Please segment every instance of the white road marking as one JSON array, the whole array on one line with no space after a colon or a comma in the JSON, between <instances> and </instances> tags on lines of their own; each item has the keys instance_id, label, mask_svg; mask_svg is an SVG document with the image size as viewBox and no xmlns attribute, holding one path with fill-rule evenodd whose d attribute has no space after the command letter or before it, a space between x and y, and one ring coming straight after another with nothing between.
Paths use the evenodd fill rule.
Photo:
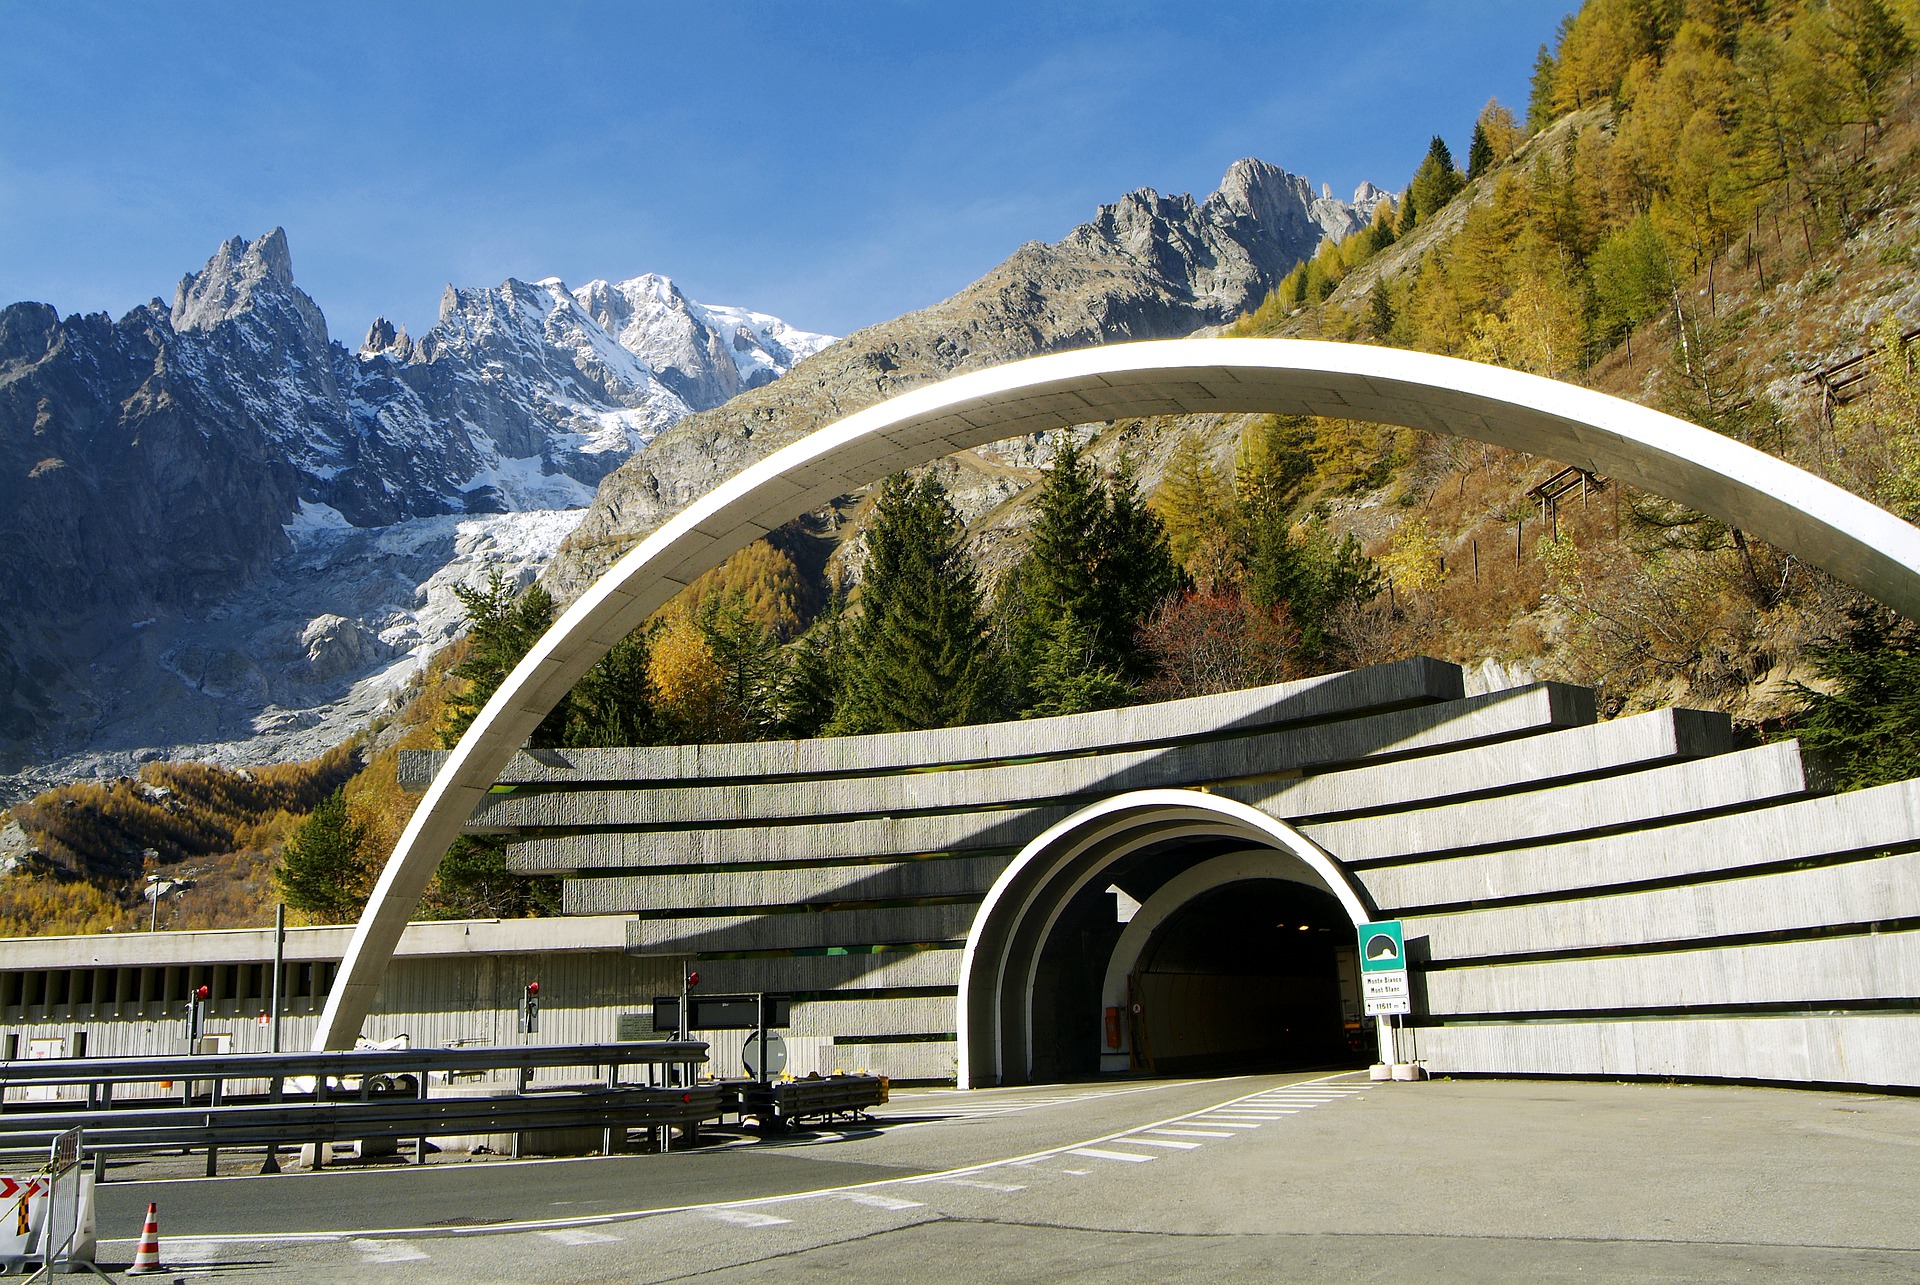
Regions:
<instances>
[{"instance_id":1,"label":"white road marking","mask_svg":"<svg viewBox=\"0 0 1920 1285\"><path fill-rule=\"evenodd\" d=\"M1249 1130L1262 1127L1260 1123L1248 1122L1233 1120L1217 1119L1210 1117L1195 1117L1193 1122L1229 1129Z\"/></svg>"},{"instance_id":2,"label":"white road marking","mask_svg":"<svg viewBox=\"0 0 1920 1285\"><path fill-rule=\"evenodd\" d=\"M364 1263L373 1264L429 1261L430 1256L407 1241L392 1240L355 1239L348 1243L359 1252Z\"/></svg>"},{"instance_id":3,"label":"white road marking","mask_svg":"<svg viewBox=\"0 0 1920 1285\"><path fill-rule=\"evenodd\" d=\"M1123 1140L1130 1145L1144 1145L1170 1149L1187 1150L1199 1149L1200 1143L1160 1138L1152 1138L1140 1136L1130 1136Z\"/></svg>"},{"instance_id":4,"label":"white road marking","mask_svg":"<svg viewBox=\"0 0 1920 1285\"><path fill-rule=\"evenodd\" d=\"M1028 1188L1023 1184L1007 1184L963 1178L948 1178L950 1179L912 1180L917 1182L932 1181L945 1185L953 1185L1006 1193L1023 1191Z\"/></svg>"},{"instance_id":5,"label":"white road marking","mask_svg":"<svg viewBox=\"0 0 1920 1285\"><path fill-rule=\"evenodd\" d=\"M840 1198L862 1205L887 1210L901 1210L924 1207L923 1203L864 1191L851 1191L838 1194Z\"/></svg>"},{"instance_id":6,"label":"white road marking","mask_svg":"<svg viewBox=\"0 0 1920 1285\"><path fill-rule=\"evenodd\" d=\"M724 1208L703 1210L703 1216L731 1224L746 1227L765 1227L790 1223L791 1220L749 1210Z\"/></svg>"},{"instance_id":7,"label":"white road marking","mask_svg":"<svg viewBox=\"0 0 1920 1285\"><path fill-rule=\"evenodd\" d=\"M1154 1160L1156 1156L1133 1153L1112 1151L1090 1147L1068 1149L1070 1154L1105 1160L1139 1163Z\"/></svg>"},{"instance_id":8,"label":"white road marking","mask_svg":"<svg viewBox=\"0 0 1920 1285\"><path fill-rule=\"evenodd\" d=\"M1157 1128L1144 1131L1151 1134L1167 1136L1216 1139L1237 1136L1231 1132L1214 1130L1167 1128Z\"/></svg>"},{"instance_id":9,"label":"white road marking","mask_svg":"<svg viewBox=\"0 0 1920 1285\"><path fill-rule=\"evenodd\" d=\"M572 1246L583 1246L618 1242L621 1238L584 1229L561 1229L538 1233L544 1237L563 1245Z\"/></svg>"}]
</instances>

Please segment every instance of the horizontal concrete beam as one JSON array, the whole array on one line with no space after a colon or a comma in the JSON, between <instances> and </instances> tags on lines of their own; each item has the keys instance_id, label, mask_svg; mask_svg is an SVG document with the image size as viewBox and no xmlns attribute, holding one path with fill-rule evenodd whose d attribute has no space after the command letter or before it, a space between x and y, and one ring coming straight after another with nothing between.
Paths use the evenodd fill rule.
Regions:
<instances>
[{"instance_id":1,"label":"horizontal concrete beam","mask_svg":"<svg viewBox=\"0 0 1920 1285\"><path fill-rule=\"evenodd\" d=\"M597 914L641 911L776 908L805 904L984 894L1007 863L1006 859L976 857L853 866L841 865L773 871L721 871L693 874L622 876L568 880L564 888L567 914Z\"/></svg>"},{"instance_id":2,"label":"horizontal concrete beam","mask_svg":"<svg viewBox=\"0 0 1920 1285\"><path fill-rule=\"evenodd\" d=\"M963 940L979 907L975 901L948 905L838 910L796 913L703 916L632 920L628 932L628 949L635 954L668 955L857 946Z\"/></svg>"},{"instance_id":3,"label":"horizontal concrete beam","mask_svg":"<svg viewBox=\"0 0 1920 1285\"><path fill-rule=\"evenodd\" d=\"M595 832L511 843L506 851L509 868L530 873L565 873L577 870L640 869L776 862L801 863L852 857L879 859L983 849L1012 853L1073 810L1065 806L1028 809L987 809L927 816L828 821L817 825L757 826L637 832Z\"/></svg>"},{"instance_id":4,"label":"horizontal concrete beam","mask_svg":"<svg viewBox=\"0 0 1920 1285\"><path fill-rule=\"evenodd\" d=\"M1434 961L1553 951L1571 951L1732 936L1920 917L1920 852L1648 891L1406 919L1407 938L1426 937Z\"/></svg>"},{"instance_id":5,"label":"horizontal concrete beam","mask_svg":"<svg viewBox=\"0 0 1920 1285\"><path fill-rule=\"evenodd\" d=\"M1256 788L1237 789L1236 794L1273 815L1298 822L1325 819L1345 812L1393 810L1469 796L1535 790L1565 779L1605 775L1727 753L1733 749L1731 718L1723 713L1670 709L1414 759L1376 765L1358 765Z\"/></svg>"},{"instance_id":6,"label":"horizontal concrete beam","mask_svg":"<svg viewBox=\"0 0 1920 1285\"><path fill-rule=\"evenodd\" d=\"M505 784L612 782L679 787L705 780L766 780L785 776L826 777L919 769L930 764L984 763L1012 758L1053 760L1093 751L1108 752L1394 708L1461 699L1465 689L1459 666L1418 656L1395 663L1229 693L1075 715L922 731L836 738L702 745L523 751L512 758L497 780ZM450 751L409 751L400 758L401 785L423 789Z\"/></svg>"},{"instance_id":7,"label":"horizontal concrete beam","mask_svg":"<svg viewBox=\"0 0 1920 1285\"><path fill-rule=\"evenodd\" d=\"M1647 828L1638 831L1413 864L1368 868L1360 877L1379 906L1389 909L1451 906L1482 899L1548 896L1580 889L1602 890L1619 883L1682 878L1837 854L1861 853L1920 842L1920 781L1908 781L1844 794L1786 802L1774 807Z\"/></svg>"},{"instance_id":8,"label":"horizontal concrete beam","mask_svg":"<svg viewBox=\"0 0 1920 1285\"><path fill-rule=\"evenodd\" d=\"M1437 1016L1709 1006L1913 998L1920 995L1920 930L1715 948L1492 966L1451 968L1424 975L1429 1011Z\"/></svg>"},{"instance_id":9,"label":"horizontal concrete beam","mask_svg":"<svg viewBox=\"0 0 1920 1285\"><path fill-rule=\"evenodd\" d=\"M914 951L889 951L876 954L787 956L753 959L714 959L701 961L702 988L712 993L762 991L782 992L935 987L957 987L962 953L958 948Z\"/></svg>"},{"instance_id":10,"label":"horizontal concrete beam","mask_svg":"<svg viewBox=\"0 0 1920 1285\"><path fill-rule=\"evenodd\" d=\"M0 971L97 967L127 967L272 961L274 950L272 928L0 939ZM585 918L450 920L409 923L400 940L396 956L477 955L616 951L624 948L626 916ZM289 927L284 958L294 962L340 960L353 932L351 926Z\"/></svg>"},{"instance_id":11,"label":"horizontal concrete beam","mask_svg":"<svg viewBox=\"0 0 1920 1285\"><path fill-rule=\"evenodd\" d=\"M1496 845L1515 846L1592 831L1649 825L1698 813L1785 801L1825 788L1825 778L1804 761L1797 742L1785 742L1617 777L1383 816L1303 826L1310 837L1345 863L1431 856Z\"/></svg>"},{"instance_id":12,"label":"horizontal concrete beam","mask_svg":"<svg viewBox=\"0 0 1920 1285\"><path fill-rule=\"evenodd\" d=\"M1435 1073L1468 1072L1497 1075L1636 1076L1686 1078L1742 1078L1773 1081L1920 1087L1920 1062L1911 1053L1920 1043L1920 1013L1864 1014L1457 1026L1418 1029L1413 1035L1418 1054Z\"/></svg>"},{"instance_id":13,"label":"horizontal concrete beam","mask_svg":"<svg viewBox=\"0 0 1920 1285\"><path fill-rule=\"evenodd\" d=\"M1074 800L1083 802L1135 790L1213 784L1383 756L1428 752L1447 746L1591 722L1591 695L1583 690L1542 684L1453 702L1245 737L1001 766L791 782L698 786L669 790L585 789L488 795L467 826L470 831L583 827L649 827L746 824L768 821L887 815Z\"/></svg>"},{"instance_id":14,"label":"horizontal concrete beam","mask_svg":"<svg viewBox=\"0 0 1920 1285\"><path fill-rule=\"evenodd\" d=\"M802 1002L793 1006L790 1034L801 1036L864 1036L939 1033L950 1033L956 1030L956 999L944 997L865 999Z\"/></svg>"}]
</instances>

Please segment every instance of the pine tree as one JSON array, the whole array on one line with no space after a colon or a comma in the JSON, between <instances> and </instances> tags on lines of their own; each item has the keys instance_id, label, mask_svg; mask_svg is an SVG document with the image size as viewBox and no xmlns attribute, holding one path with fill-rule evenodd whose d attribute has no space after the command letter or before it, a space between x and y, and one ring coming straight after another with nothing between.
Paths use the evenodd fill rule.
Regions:
<instances>
[{"instance_id":1,"label":"pine tree","mask_svg":"<svg viewBox=\"0 0 1920 1285\"><path fill-rule=\"evenodd\" d=\"M537 583L517 593L512 583L495 570L483 588L457 584L453 591L466 609L469 623L467 656L450 671L452 677L465 681L465 688L449 696L440 735L444 747L453 747L512 670L550 626L556 607L550 594ZM552 747L562 744L569 716L568 701L564 700L544 718L529 742L535 746Z\"/></svg>"},{"instance_id":2,"label":"pine tree","mask_svg":"<svg viewBox=\"0 0 1920 1285\"><path fill-rule=\"evenodd\" d=\"M621 640L581 678L572 691L564 743L572 747L612 747L656 744L664 738L665 730L654 709L656 697L649 674L649 651L644 629Z\"/></svg>"},{"instance_id":3,"label":"pine tree","mask_svg":"<svg viewBox=\"0 0 1920 1285\"><path fill-rule=\"evenodd\" d=\"M1476 121L1470 145L1467 174L1468 180L1479 179L1495 162L1494 149L1483 122Z\"/></svg>"},{"instance_id":4,"label":"pine tree","mask_svg":"<svg viewBox=\"0 0 1920 1285\"><path fill-rule=\"evenodd\" d=\"M837 587L827 607L792 647L773 702L774 730L779 735L795 738L817 737L834 721L848 657L843 597Z\"/></svg>"},{"instance_id":5,"label":"pine tree","mask_svg":"<svg viewBox=\"0 0 1920 1285\"><path fill-rule=\"evenodd\" d=\"M1450 201L1466 182L1456 169L1449 149L1443 138L1436 135L1431 138L1429 150L1410 182L1405 199L1401 235L1414 226L1428 220Z\"/></svg>"},{"instance_id":6,"label":"pine tree","mask_svg":"<svg viewBox=\"0 0 1920 1285\"><path fill-rule=\"evenodd\" d=\"M1140 626L1156 603L1177 587L1180 576L1161 517L1139 498L1130 464L1124 462L1110 480L1102 480L1075 443L1067 442L1058 453L1035 499L1038 515L1028 553L1003 583L1000 615L1002 644L1017 706L1058 711L1091 698L1085 693L1099 691L1108 704L1112 680L1130 684L1144 678L1152 668L1135 640ZM1189 460L1186 473L1193 492L1180 500L1204 506L1210 503L1208 467Z\"/></svg>"},{"instance_id":7,"label":"pine tree","mask_svg":"<svg viewBox=\"0 0 1920 1285\"><path fill-rule=\"evenodd\" d=\"M1536 133L1551 123L1556 114L1556 93L1555 84L1557 64L1553 53L1545 43L1539 46L1532 72L1527 117L1527 128L1530 133Z\"/></svg>"},{"instance_id":8,"label":"pine tree","mask_svg":"<svg viewBox=\"0 0 1920 1285\"><path fill-rule=\"evenodd\" d=\"M359 915L371 894L375 873L372 861L364 851L367 830L350 816L343 791L336 790L302 821L284 847L281 862L272 877L284 903L318 922L335 923L350 921Z\"/></svg>"},{"instance_id":9,"label":"pine tree","mask_svg":"<svg viewBox=\"0 0 1920 1285\"><path fill-rule=\"evenodd\" d=\"M884 482L867 535L867 556L858 618L851 631L847 679L830 731L841 733L883 732L958 725L982 720L993 712L992 670L978 588L959 519L938 480L929 474L918 481L899 473Z\"/></svg>"}]
</instances>

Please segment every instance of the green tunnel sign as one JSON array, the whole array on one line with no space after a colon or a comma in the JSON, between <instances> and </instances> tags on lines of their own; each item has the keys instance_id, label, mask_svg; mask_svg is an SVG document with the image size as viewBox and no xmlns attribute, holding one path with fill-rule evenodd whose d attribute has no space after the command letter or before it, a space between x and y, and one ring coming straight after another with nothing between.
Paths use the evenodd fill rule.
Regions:
<instances>
[{"instance_id":1,"label":"green tunnel sign","mask_svg":"<svg viewBox=\"0 0 1920 1285\"><path fill-rule=\"evenodd\" d=\"M1368 1017L1384 1017L1411 1013L1411 997L1401 920L1362 924L1358 930L1364 1010Z\"/></svg>"},{"instance_id":2,"label":"green tunnel sign","mask_svg":"<svg viewBox=\"0 0 1920 1285\"><path fill-rule=\"evenodd\" d=\"M1363 924L1358 929L1362 972L1404 971L1406 967L1404 944L1401 921L1395 920Z\"/></svg>"}]
</instances>

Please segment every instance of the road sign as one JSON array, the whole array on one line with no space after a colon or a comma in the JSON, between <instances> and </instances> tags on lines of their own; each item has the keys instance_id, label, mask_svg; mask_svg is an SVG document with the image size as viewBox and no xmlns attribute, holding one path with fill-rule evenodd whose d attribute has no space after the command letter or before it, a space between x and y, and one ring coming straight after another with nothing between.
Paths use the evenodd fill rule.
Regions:
<instances>
[{"instance_id":1,"label":"road sign","mask_svg":"<svg viewBox=\"0 0 1920 1285\"><path fill-rule=\"evenodd\" d=\"M1404 970L1393 972L1377 972L1363 975L1365 1014L1370 1017L1407 1014L1411 1012L1410 991L1407 974Z\"/></svg>"},{"instance_id":2,"label":"road sign","mask_svg":"<svg viewBox=\"0 0 1920 1285\"><path fill-rule=\"evenodd\" d=\"M1362 984L1365 1014L1370 1017L1407 1014L1411 1012L1410 992L1401 920L1365 923L1358 928L1362 975Z\"/></svg>"},{"instance_id":3,"label":"road sign","mask_svg":"<svg viewBox=\"0 0 1920 1285\"><path fill-rule=\"evenodd\" d=\"M1406 964L1401 920L1364 923L1358 929L1362 972L1405 971Z\"/></svg>"},{"instance_id":4,"label":"road sign","mask_svg":"<svg viewBox=\"0 0 1920 1285\"><path fill-rule=\"evenodd\" d=\"M689 1029L703 1031L726 1030L754 1030L763 1025L769 1028L784 1028L790 1026L791 1002L789 995L764 995L765 1021L756 1012L756 995L752 994L689 996ZM653 1002L653 1022L656 1030L678 1029L679 997L657 995Z\"/></svg>"},{"instance_id":5,"label":"road sign","mask_svg":"<svg viewBox=\"0 0 1920 1285\"><path fill-rule=\"evenodd\" d=\"M784 1040L777 1032L769 1030L766 1034L766 1066L764 1074L761 1067L760 1044L760 1033L756 1031L748 1036L743 1047L743 1063L748 1074L763 1080L776 1076L786 1069L788 1058Z\"/></svg>"}]
</instances>

